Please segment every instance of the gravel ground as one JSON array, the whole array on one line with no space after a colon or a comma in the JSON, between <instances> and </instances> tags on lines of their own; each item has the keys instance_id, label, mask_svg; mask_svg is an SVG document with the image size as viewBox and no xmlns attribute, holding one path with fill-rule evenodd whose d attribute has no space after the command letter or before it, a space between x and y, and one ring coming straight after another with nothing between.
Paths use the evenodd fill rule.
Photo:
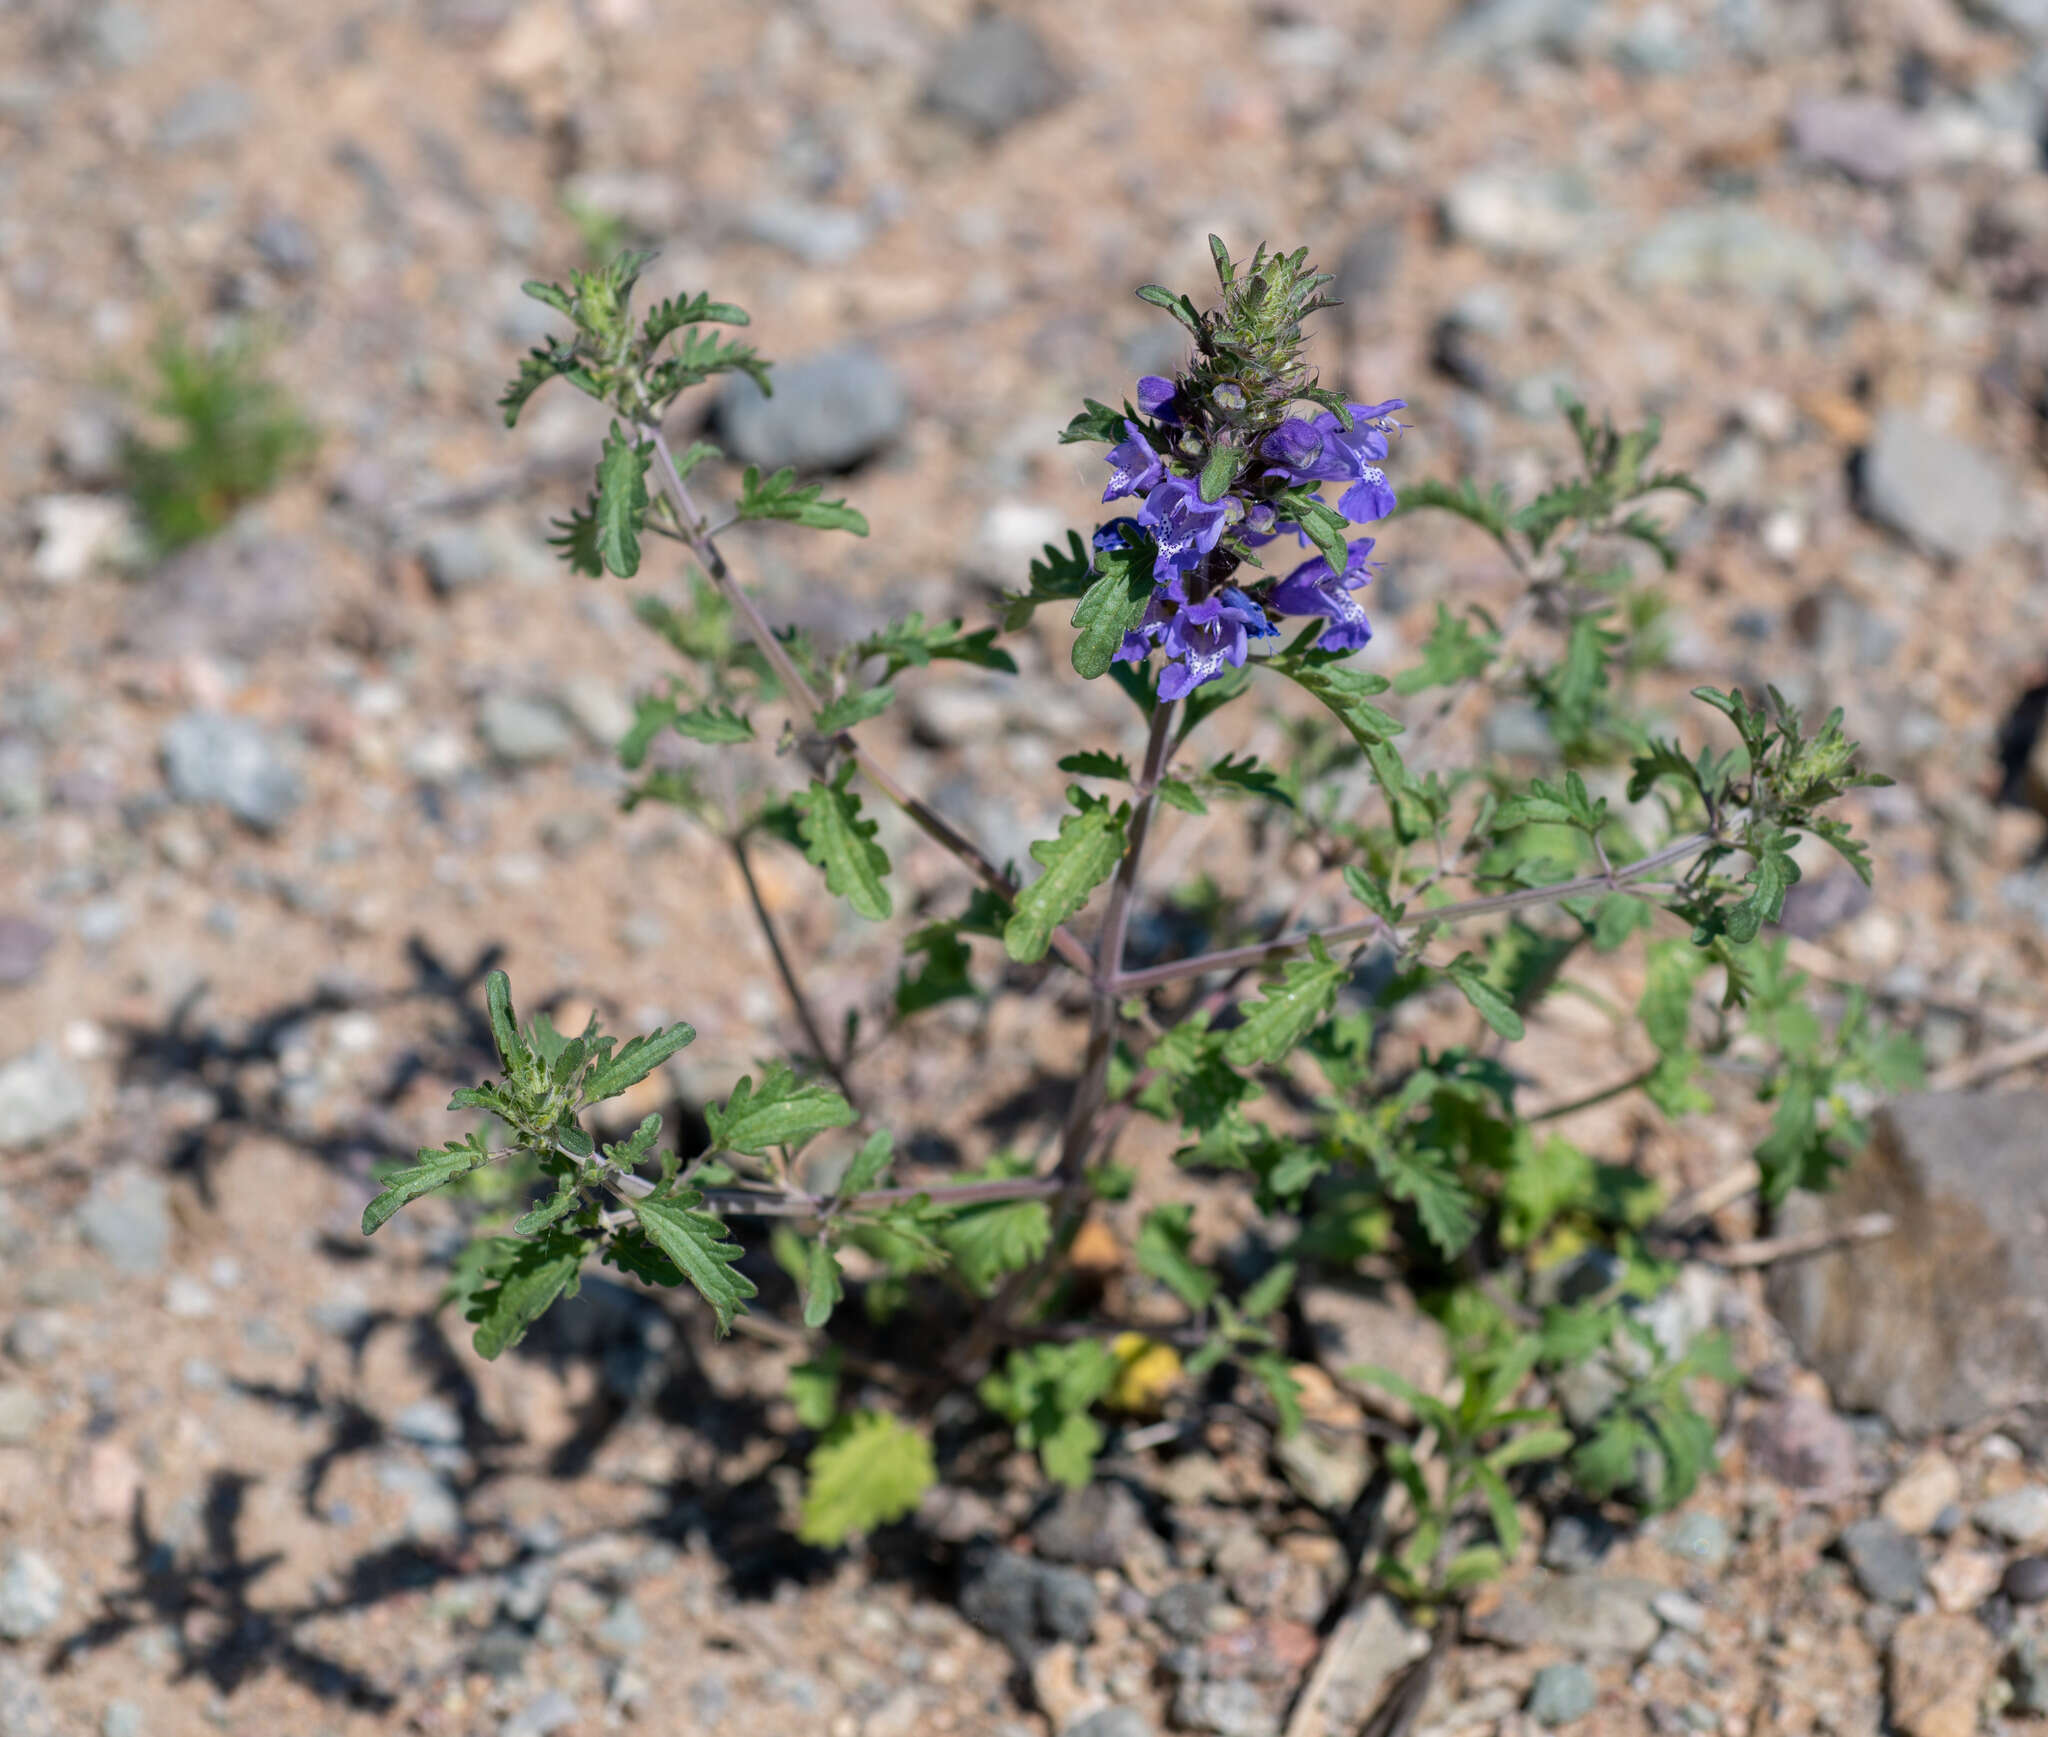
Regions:
<instances>
[{"instance_id":1,"label":"gravel ground","mask_svg":"<svg viewBox=\"0 0 2048 1737\"><path fill-rule=\"evenodd\" d=\"M780 415L720 411L746 456L833 466L876 530L865 543L762 532L742 555L773 611L829 634L889 609L980 615L1047 536L1092 520L1100 472L1054 438L1077 401L1176 360L1175 330L1127 292L1206 280L1206 234L1311 247L1343 274L1321 351L1328 378L1413 405L1400 473L1541 484L1566 458L1557 385L1629 419L1653 411L1713 502L1683 519L1660 701L1733 678L1838 706L1899 785L1860 802L1882 877L1874 901L1815 871L1790 919L1804 966L1875 990L1943 1067L2038 1029L2048 1011L2048 759L2013 710L2048 678L2047 12L2026 0L1550 0L1101 8L908 0L696 8L653 0L0 0L0 1532L0 1733L126 1737L739 1731L1136 1737L1161 1729L1348 1737L1421 1639L1380 1603L1330 1624L1343 1550L1318 1506L1359 1479L1357 1402L1330 1386L1319 1458L1279 1464L1257 1419L1222 1418L1174 1448L1112 1455L1087 1510L1049 1504L1028 1462L963 1465L912 1527L848 1556L795 1547L784 1346L711 1343L699 1319L598 1281L521 1355L485 1366L433 1306L457 1220L429 1203L365 1245L356 1228L372 1158L446 1136L445 1095L480 1070L477 979L500 958L526 998L704 1034L630 1112L703 1096L794 1034L725 856L656 811L621 816L607 744L666 662L619 586L560 578L542 545L602 426L565 397L505 434L492 400L547 318L517 287L583 261L578 219L660 245L651 285L737 299L785 371ZM1606 1516L1549 1514L1432 1689L1425 1732L2015 1733L2048 1707L2048 1472L2026 1413L1909 1443L1800 1368L1754 1276L1699 1275L1705 1316L1733 1328L1750 1381L1726 1399L1722 1471L1683 1512L1617 1537ZM213 542L143 563L114 476L160 326L239 322L323 434L317 460ZM1074 693L1051 622L1012 686L907 693L879 732L897 765L1004 858L1051 829L1061 753L1131 730L1114 696ZM1047 1003L949 1027L885 1076L906 1129L976 1159L1075 1049L1074 1010ZM1371 658L1396 665L1442 600L1501 605L1514 582L1461 527L1390 526ZM810 870L767 857L760 874L833 1022L891 981L886 939L813 895ZM1653 1129L1606 1105L1571 1122L1574 1137L1695 1185L1741 1158L1739 1113ZM1243 839L1174 821L1161 860L1243 885ZM1531 1027L1530 1067L1576 1068L1590 1038L1562 1012ZM957 888L947 864L897 828L887 841L921 897ZM1493 753L1530 747L1513 707L1470 722ZM1229 1235L1249 1209L1224 1190L1199 1199L1204 1237ZM657 554L642 587L680 596L680 574Z\"/></svg>"}]
</instances>

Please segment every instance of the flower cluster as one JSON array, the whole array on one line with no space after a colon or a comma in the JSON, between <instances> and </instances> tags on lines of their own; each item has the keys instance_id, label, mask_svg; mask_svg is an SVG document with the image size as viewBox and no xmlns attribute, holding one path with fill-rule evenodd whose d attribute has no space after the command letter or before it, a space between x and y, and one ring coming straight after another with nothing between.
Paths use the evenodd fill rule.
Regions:
<instances>
[{"instance_id":1,"label":"flower cluster","mask_svg":"<svg viewBox=\"0 0 2048 1737\"><path fill-rule=\"evenodd\" d=\"M1096 549L1150 550L1154 590L1142 616L1124 637L1118 657L1140 663L1156 646L1167 655L1157 692L1173 700L1245 662L1251 640L1277 635L1276 617L1321 617L1319 647L1356 651L1372 633L1356 591L1371 580L1373 539L1350 542L1343 527L1386 518L1397 500L1382 468L1404 399L1351 403L1317 387L1301 360L1300 315L1328 304L1315 294L1330 279L1305 267L1304 255L1253 258L1244 277L1218 248L1222 306L1198 315L1184 297L1162 301L1195 336L1196 352L1179 378L1145 375L1121 418L1103 409L1086 436L1112 440L1104 502L1138 497L1136 516L1116 520L1096 533ZM1280 577L1266 572L1258 552L1286 537L1314 554ZM1326 484L1338 495L1334 506L1322 497Z\"/></svg>"}]
</instances>

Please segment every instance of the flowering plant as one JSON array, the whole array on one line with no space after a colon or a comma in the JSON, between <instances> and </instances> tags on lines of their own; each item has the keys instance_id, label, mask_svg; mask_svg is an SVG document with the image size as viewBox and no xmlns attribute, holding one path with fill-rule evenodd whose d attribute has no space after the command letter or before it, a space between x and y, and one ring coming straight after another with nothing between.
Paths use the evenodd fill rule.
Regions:
<instances>
[{"instance_id":1,"label":"flowering plant","mask_svg":"<svg viewBox=\"0 0 2048 1737\"><path fill-rule=\"evenodd\" d=\"M1682 1253L1705 1233L1628 1162L1599 1160L1541 1124L1628 1093L1670 1119L1706 1109L1737 1045L1774 1118L1756 1154L1765 1200L1823 1183L1856 1137L1867 1091L1913 1065L1856 1004L1832 1022L1804 1016L1804 985L1771 937L1807 835L1870 869L1834 804L1867 783L1835 714L1812 730L1781 697L1697 690L1726 727L1727 747L1686 749L1641 717L1630 673L1648 659L1646 592L1617 550L1633 541L1668 569L1676 554L1645 499L1695 486L1650 464L1657 427L1622 433L1568 403L1581 472L1515 508L1502 490L1387 479L1404 399L1365 403L1321 386L1305 357L1304 319L1329 303L1304 251L1236 260L1215 240L1216 306L1149 285L1138 293L1186 328L1187 363L1114 406L1089 400L1061 438L1103 447L1115 517L1046 551L988 628L906 617L832 652L771 624L727 560L727 533L763 519L865 536L863 515L792 472L745 471L719 517L696 494L715 445L671 446L663 419L680 394L728 372L771 384L740 309L699 294L631 313L641 255L530 290L574 327L530 354L502 402L509 423L541 385L563 379L612 411L592 494L554 541L575 572L633 577L649 536L678 542L699 570L687 609L641 600L685 672L639 705L619 758L637 777L627 801L671 803L730 845L808 1045L706 1106L701 1150L663 1150L659 1115L606 1144L585 1123L693 1039L683 1023L626 1041L517 1020L503 974L488 982L500 1077L455 1095L480 1127L387 1173L363 1228L487 1165L522 1156L540 1181L522 1216L474 1242L450 1286L487 1357L512 1346L596 1258L651 1284L693 1289L726 1331L765 1295L807 1350L790 1391L813 1442L800 1533L833 1544L909 1513L938 1472L921 1405L947 1383L965 1385L1057 1481L1084 1483L1115 1419L1168 1414L1124 1440L1168 1444L1235 1383L1285 1436L1303 1420L1295 1289L1307 1271L1391 1265L1450 1335L1457 1379L1439 1392L1370 1370L1403 1424L1383 1469L1407 1494L1379 1572L1418 1604L1453 1602L1518 1548L1517 1501L1551 1476L1655 1506L1684 1496L1715 1434L1695 1408L1694 1377L1727 1370L1709 1338L1682 1345L1646 1324ZM755 881L751 851L787 845L864 919L893 918L892 866L866 801L891 803L968 872L968 896L906 937L907 970L876 1004L888 1041L946 1002L983 1003L1065 973L1089 1018L1046 1148L950 1175L897 1150L879 1094L859 1089L857 1030L829 1037ZM1048 604L1070 615L1074 674L1116 683L1144 720L1140 761L1096 746L1066 756L1067 812L1023 872L994 860L892 774L869 739L904 673L956 662L1014 674L1002 643ZM1366 591L1378 526L1427 508L1479 526L1518 572L1523 595L1504 619L1442 607L1417 661L1391 676L1373 668ZM1161 805L1198 817L1228 799L1299 873L1286 908L1211 891L1192 908L1212 944L1133 946L1149 843ZM1111 1317L1078 1257L1083 1231L1132 1191L1115 1143L1138 1117L1178 1131L1180 1166L1245 1188L1269 1227L1250 1254L1224 1262L1180 1202L1137 1213L1129 1259L1143 1319ZM1639 1066L1623 1079L1527 1079L1508 1057L1576 955L1640 950ZM1513 692L1540 714L1564 764L1539 777L1426 759L1427 739L1468 692ZM871 1324L970 1298L968 1323L905 1384L874 1379L843 1353L848 1314ZM1286 712L1282 757L1196 753L1196 736L1228 705L1293 687L1315 703ZM739 752L761 771L707 794L700 763ZM1567 1403L1570 1375L1598 1368L1597 1402ZM1350 908L1313 923L1338 881ZM783 755L754 752L779 714Z\"/></svg>"}]
</instances>

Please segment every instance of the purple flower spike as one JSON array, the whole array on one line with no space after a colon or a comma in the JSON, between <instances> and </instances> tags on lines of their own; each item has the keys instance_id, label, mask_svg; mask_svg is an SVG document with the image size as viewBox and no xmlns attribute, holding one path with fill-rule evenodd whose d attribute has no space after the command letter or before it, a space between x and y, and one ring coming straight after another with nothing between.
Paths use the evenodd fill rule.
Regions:
<instances>
[{"instance_id":1,"label":"purple flower spike","mask_svg":"<svg viewBox=\"0 0 2048 1737\"><path fill-rule=\"evenodd\" d=\"M1324 435L1314 423L1298 418L1288 418L1263 440L1260 452L1285 471L1302 473L1295 480L1306 481L1322 474L1313 468L1322 456L1325 444Z\"/></svg>"},{"instance_id":2,"label":"purple flower spike","mask_svg":"<svg viewBox=\"0 0 2048 1737\"><path fill-rule=\"evenodd\" d=\"M1170 474L1150 492L1138 517L1140 524L1152 534L1159 550L1154 572L1155 582L1164 582L1190 570L1217 545L1228 519L1227 497L1213 503L1203 502L1195 481Z\"/></svg>"},{"instance_id":3,"label":"purple flower spike","mask_svg":"<svg viewBox=\"0 0 2048 1737\"><path fill-rule=\"evenodd\" d=\"M1153 488L1165 474L1162 462L1136 424L1125 421L1126 440L1112 448L1105 458L1112 467L1112 478L1102 497L1104 502Z\"/></svg>"},{"instance_id":4,"label":"purple flower spike","mask_svg":"<svg viewBox=\"0 0 2048 1737\"><path fill-rule=\"evenodd\" d=\"M1351 592L1370 581L1373 565L1367 558L1375 542L1368 537L1352 545L1341 580L1333 574L1328 562L1320 557L1301 564L1267 594L1267 605L1283 615L1322 616L1327 622L1317 641L1319 648L1337 651L1356 651L1371 639L1372 630L1363 608Z\"/></svg>"},{"instance_id":5,"label":"purple flower spike","mask_svg":"<svg viewBox=\"0 0 2048 1737\"><path fill-rule=\"evenodd\" d=\"M1223 673L1226 668L1243 667L1251 633L1263 638L1275 631L1255 604L1240 591L1229 589L1179 610L1167 627L1162 640L1171 661L1162 669L1157 690L1160 700L1175 701Z\"/></svg>"},{"instance_id":6,"label":"purple flower spike","mask_svg":"<svg viewBox=\"0 0 2048 1737\"><path fill-rule=\"evenodd\" d=\"M1354 426L1344 430L1334 412L1323 411L1310 421L1290 417L1261 444L1262 454L1275 462L1273 471L1295 486L1326 481L1347 484L1339 505L1354 522L1369 522L1386 516L1395 506L1395 496L1378 464L1388 455L1388 430L1398 428L1389 413L1406 405L1404 400L1390 400L1377 405L1347 404Z\"/></svg>"},{"instance_id":7,"label":"purple flower spike","mask_svg":"<svg viewBox=\"0 0 2048 1737\"><path fill-rule=\"evenodd\" d=\"M1147 375L1139 378L1136 391L1138 407L1142 413L1165 423L1178 424L1183 418L1176 381L1166 377Z\"/></svg>"}]
</instances>

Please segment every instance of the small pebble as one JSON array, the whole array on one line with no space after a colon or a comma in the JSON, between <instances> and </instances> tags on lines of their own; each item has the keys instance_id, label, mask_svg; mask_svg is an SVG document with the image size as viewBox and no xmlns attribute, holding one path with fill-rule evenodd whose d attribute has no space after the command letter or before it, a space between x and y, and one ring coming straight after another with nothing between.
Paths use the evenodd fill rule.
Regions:
<instances>
[{"instance_id":1,"label":"small pebble","mask_svg":"<svg viewBox=\"0 0 2048 1737\"><path fill-rule=\"evenodd\" d=\"M2007 1566L2001 1581L2001 1590L2017 1605L2031 1605L2048 1601L2048 1556L2032 1555L2019 1558Z\"/></svg>"},{"instance_id":2,"label":"small pebble","mask_svg":"<svg viewBox=\"0 0 2048 1737\"><path fill-rule=\"evenodd\" d=\"M1592 1712L1598 1700L1597 1686L1587 1666L1574 1662L1548 1665L1537 1673L1527 1705L1530 1716L1544 1726L1558 1726L1574 1722Z\"/></svg>"}]
</instances>

